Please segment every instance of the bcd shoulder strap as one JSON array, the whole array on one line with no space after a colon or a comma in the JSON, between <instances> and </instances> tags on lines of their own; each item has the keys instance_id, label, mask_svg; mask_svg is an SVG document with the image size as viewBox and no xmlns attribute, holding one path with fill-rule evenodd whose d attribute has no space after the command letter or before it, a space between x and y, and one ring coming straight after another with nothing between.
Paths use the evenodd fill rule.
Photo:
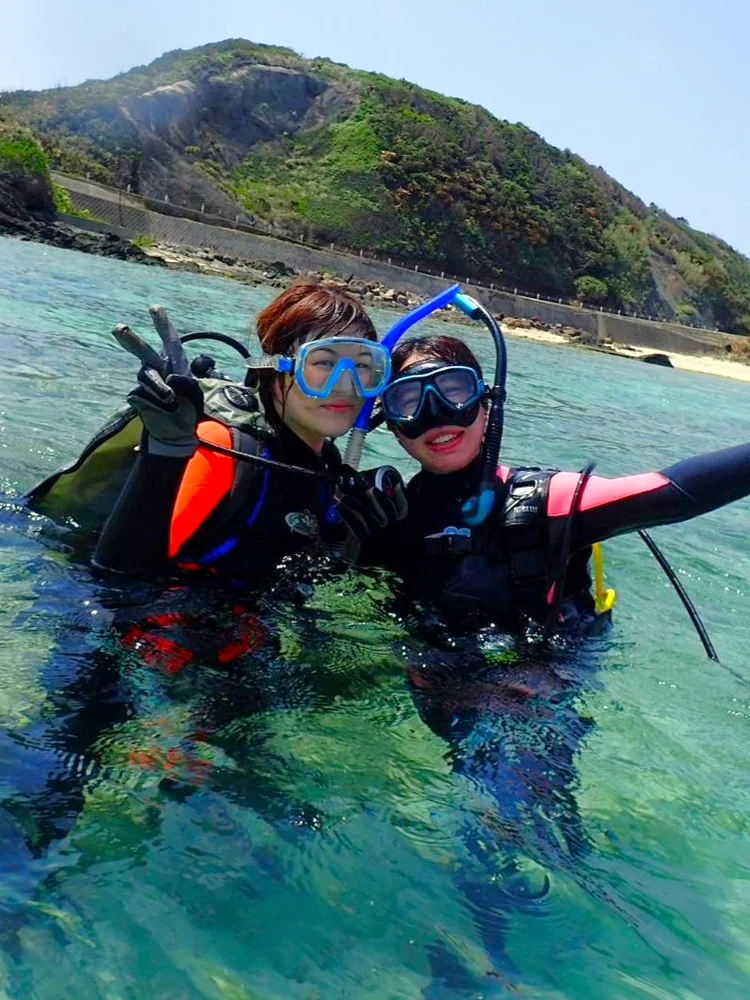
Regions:
<instances>
[{"instance_id":1,"label":"bcd shoulder strap","mask_svg":"<svg viewBox=\"0 0 750 1000\"><path fill-rule=\"evenodd\" d=\"M558 470L529 468L513 470L508 480L499 527L508 557L511 576L518 605L528 615L535 618L544 610L547 593L551 580L551 560L547 505L550 478Z\"/></svg>"}]
</instances>

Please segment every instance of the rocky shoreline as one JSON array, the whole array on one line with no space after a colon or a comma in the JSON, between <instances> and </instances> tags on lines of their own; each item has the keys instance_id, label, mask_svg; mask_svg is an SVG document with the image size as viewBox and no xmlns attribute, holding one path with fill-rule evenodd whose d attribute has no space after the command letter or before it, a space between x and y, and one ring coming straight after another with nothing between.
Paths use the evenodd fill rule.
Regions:
<instances>
[{"instance_id":1,"label":"rocky shoreline","mask_svg":"<svg viewBox=\"0 0 750 1000\"><path fill-rule=\"evenodd\" d=\"M160 243L135 243L112 234L85 231L48 218L11 216L3 212L4 205L0 197L0 234L45 243L62 248L126 261L236 280L249 285L269 285L283 289L292 278L304 273L320 279L330 279L338 282L369 307L403 310L415 309L425 298L407 291L372 281L320 272L300 271L281 261L269 263L236 258L204 248L193 248ZM565 345L664 366L750 381L750 366L739 359L714 358L662 353L635 347L598 341L594 335L571 326L551 325L536 319L497 316L506 334L549 344ZM459 312L451 309L436 314L435 318L452 323L472 323Z\"/></svg>"},{"instance_id":2,"label":"rocky shoreline","mask_svg":"<svg viewBox=\"0 0 750 1000\"><path fill-rule=\"evenodd\" d=\"M193 248L163 244L144 247L145 253L169 268L228 278L252 285L261 284L277 287L286 287L290 280L303 274L320 279L329 279L342 284L354 295L368 305L387 308L412 309L424 301L423 297L373 281L367 281L352 277L347 278L321 271L301 271L281 261L267 263L236 258L205 248Z\"/></svg>"},{"instance_id":3,"label":"rocky shoreline","mask_svg":"<svg viewBox=\"0 0 750 1000\"><path fill-rule=\"evenodd\" d=\"M424 302L426 297L375 281L368 281L353 276L345 277L323 271L301 271L281 261L270 263L239 259L204 248L192 248L162 244L154 244L145 248L145 253L161 264L173 269L234 279L250 285L261 284L282 288L287 286L290 280L304 274L322 280L333 280L343 286L366 305L371 307L410 310ZM496 316L510 332L533 331L537 332L548 331L561 341L578 340L585 344L589 338L584 332L571 326L551 326L539 320ZM436 314L434 318L453 323L464 323L471 326L477 325L455 310L446 310Z\"/></svg>"},{"instance_id":4,"label":"rocky shoreline","mask_svg":"<svg viewBox=\"0 0 750 1000\"><path fill-rule=\"evenodd\" d=\"M100 256L156 266L165 264L159 258L147 254L140 248L129 241L111 234L86 232L56 221L49 221L32 218L23 219L6 217L0 211L0 236L9 236Z\"/></svg>"},{"instance_id":5,"label":"rocky shoreline","mask_svg":"<svg viewBox=\"0 0 750 1000\"><path fill-rule=\"evenodd\" d=\"M281 288L286 286L290 279L304 273L320 279L327 278L339 282L366 305L372 307L411 310L425 301L425 297L374 281L351 277L347 278L323 272L301 272L283 262L266 263L243 260L209 250L155 244L146 248L146 253L167 267L235 279L248 284L263 284ZM612 353L620 353L617 349L598 343L593 335L576 327L559 324L549 325L540 320L496 315L505 332L551 343L565 343L586 348L595 348ZM435 315L436 320L477 326L457 310L445 310Z\"/></svg>"}]
</instances>

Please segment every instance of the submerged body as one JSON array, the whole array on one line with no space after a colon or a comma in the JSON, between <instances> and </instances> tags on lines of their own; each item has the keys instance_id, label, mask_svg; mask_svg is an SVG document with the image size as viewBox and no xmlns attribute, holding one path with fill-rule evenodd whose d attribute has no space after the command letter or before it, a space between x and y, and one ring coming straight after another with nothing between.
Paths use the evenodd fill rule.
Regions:
<instances>
[{"instance_id":1,"label":"submerged body","mask_svg":"<svg viewBox=\"0 0 750 1000\"><path fill-rule=\"evenodd\" d=\"M692 518L750 494L750 444L687 459L663 470L610 479L577 472L498 466L488 478L486 427L502 428L502 420L487 421L489 403L502 407L504 378L488 393L477 360L466 345L448 336L403 341L392 354L394 380L383 394L383 415L402 446L423 468L407 485L408 516L366 553L400 574L406 593L421 600L413 621L428 639L433 651L412 664L408 676L423 720L447 742L455 774L490 794L496 806L491 817L467 817L463 840L476 862L455 877L476 915L476 923L497 968L505 965L504 941L510 910L526 901L543 900L553 881L537 871L531 881L514 878L515 862L531 858L549 872L571 868L589 842L575 800L575 755L592 723L578 714L577 699L595 669L597 644L561 643L558 638L595 635L609 624L609 612L598 609L589 572L592 545L621 534ZM557 635L553 647L532 640ZM454 967L450 975L458 990L461 971ZM477 497L486 501L477 518Z\"/></svg>"}]
</instances>

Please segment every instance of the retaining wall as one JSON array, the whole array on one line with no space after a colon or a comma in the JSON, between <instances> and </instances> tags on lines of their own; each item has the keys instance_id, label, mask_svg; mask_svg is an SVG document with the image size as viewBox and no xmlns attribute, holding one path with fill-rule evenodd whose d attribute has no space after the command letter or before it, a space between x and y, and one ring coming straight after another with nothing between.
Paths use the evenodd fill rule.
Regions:
<instances>
[{"instance_id":1,"label":"retaining wall","mask_svg":"<svg viewBox=\"0 0 750 1000\"><path fill-rule=\"evenodd\" d=\"M327 271L345 277L354 277L427 296L433 295L450 284L450 278L391 264L371 258L264 235L244 224L219 225L200 220L212 218L176 206L160 205L158 213L145 205L145 199L112 190L91 182L56 175L56 181L66 187L76 208L86 209L96 218L89 220L66 216L64 222L91 231L109 231L125 238L148 234L158 241L193 248L204 247L226 255L263 263L282 262L299 270ZM481 301L495 314L575 327L594 336L597 340L690 354L730 352L732 344L747 344L747 338L614 314L476 285L459 277L463 289Z\"/></svg>"}]
</instances>

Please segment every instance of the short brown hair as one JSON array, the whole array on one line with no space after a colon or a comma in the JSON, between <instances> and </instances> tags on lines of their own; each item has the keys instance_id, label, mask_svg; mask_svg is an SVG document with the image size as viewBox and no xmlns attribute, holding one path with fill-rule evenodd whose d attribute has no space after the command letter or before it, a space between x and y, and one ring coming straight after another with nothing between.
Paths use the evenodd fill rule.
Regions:
<instances>
[{"instance_id":1,"label":"short brown hair","mask_svg":"<svg viewBox=\"0 0 750 1000\"><path fill-rule=\"evenodd\" d=\"M298 344L314 333L314 338L318 339L330 334L341 334L351 330L351 335L377 341L377 335L373 323L358 300L337 283L300 277L294 281L258 315L256 322L257 333L264 354L291 354ZM260 371L257 376L260 398L267 416L276 423L276 415L271 399L272 388L277 376L273 371Z\"/></svg>"},{"instance_id":2,"label":"short brown hair","mask_svg":"<svg viewBox=\"0 0 750 1000\"><path fill-rule=\"evenodd\" d=\"M448 365L462 365L473 368L480 378L484 378L481 367L472 351L463 341L449 335L442 334L434 336L425 336L415 337L399 342L392 352L392 378L398 375L409 366L409 361L415 354L423 358L443 362Z\"/></svg>"},{"instance_id":3,"label":"short brown hair","mask_svg":"<svg viewBox=\"0 0 750 1000\"><path fill-rule=\"evenodd\" d=\"M361 304L355 297L335 283L304 278L296 280L257 316L257 333L264 352L268 354L286 354L314 330L317 339L333 332L341 334L350 327L356 328L356 335L377 341L377 335L372 322Z\"/></svg>"}]
</instances>

